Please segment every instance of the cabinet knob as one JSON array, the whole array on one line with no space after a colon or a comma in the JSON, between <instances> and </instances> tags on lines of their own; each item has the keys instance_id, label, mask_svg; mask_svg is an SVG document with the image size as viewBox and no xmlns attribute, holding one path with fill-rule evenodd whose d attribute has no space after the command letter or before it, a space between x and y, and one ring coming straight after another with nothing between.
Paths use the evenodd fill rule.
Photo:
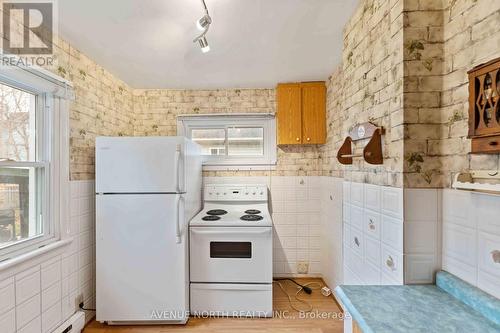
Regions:
<instances>
[{"instance_id":1,"label":"cabinet knob","mask_svg":"<svg viewBox=\"0 0 500 333\"><path fill-rule=\"evenodd\" d=\"M310 141L311 139L309 137L305 140Z\"/></svg>"},{"instance_id":2,"label":"cabinet knob","mask_svg":"<svg viewBox=\"0 0 500 333\"><path fill-rule=\"evenodd\" d=\"M370 223L369 221L369 227L372 231L373 229L374 231L375 227L374 223L372 219L369 219Z\"/></svg>"},{"instance_id":3,"label":"cabinet knob","mask_svg":"<svg viewBox=\"0 0 500 333\"><path fill-rule=\"evenodd\" d=\"M298 137L297 136L296 141L300 141L300 138Z\"/></svg>"},{"instance_id":4,"label":"cabinet knob","mask_svg":"<svg viewBox=\"0 0 500 333\"><path fill-rule=\"evenodd\" d=\"M358 246L359 248L360 244L360 243L357 237L356 238L355 236L354 241L357 247Z\"/></svg>"}]
</instances>

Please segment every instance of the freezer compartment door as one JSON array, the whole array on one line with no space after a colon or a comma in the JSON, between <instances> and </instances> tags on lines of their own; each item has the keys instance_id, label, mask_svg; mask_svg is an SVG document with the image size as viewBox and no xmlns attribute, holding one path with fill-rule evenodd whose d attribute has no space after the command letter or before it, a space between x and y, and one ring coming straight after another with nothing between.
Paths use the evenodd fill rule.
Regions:
<instances>
[{"instance_id":1,"label":"freezer compartment door","mask_svg":"<svg viewBox=\"0 0 500 333\"><path fill-rule=\"evenodd\" d=\"M191 283L191 313L195 316L200 316L204 317L211 315L226 317L228 316L243 317L272 317L272 284L215 284Z\"/></svg>"},{"instance_id":2,"label":"freezer compartment door","mask_svg":"<svg viewBox=\"0 0 500 333\"><path fill-rule=\"evenodd\" d=\"M96 193L177 193L185 191L185 179L184 170L186 139L181 137L97 137L96 142Z\"/></svg>"},{"instance_id":3,"label":"freezer compartment door","mask_svg":"<svg viewBox=\"0 0 500 333\"><path fill-rule=\"evenodd\" d=\"M96 303L97 311L96 316L98 321L126 322L161 321L185 322L187 318L189 277L188 272L187 233L183 210L183 201L180 195L173 194L153 195L146 194L138 195L96 195Z\"/></svg>"}]
</instances>

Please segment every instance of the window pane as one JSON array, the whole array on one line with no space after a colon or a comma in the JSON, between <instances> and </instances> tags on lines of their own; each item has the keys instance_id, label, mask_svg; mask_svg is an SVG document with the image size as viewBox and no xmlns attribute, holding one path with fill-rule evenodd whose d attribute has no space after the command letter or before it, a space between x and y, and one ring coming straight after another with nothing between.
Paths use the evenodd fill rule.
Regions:
<instances>
[{"instance_id":1,"label":"window pane","mask_svg":"<svg viewBox=\"0 0 500 333\"><path fill-rule=\"evenodd\" d=\"M42 234L43 230L40 220L37 216L40 211L40 200L36 199L42 187L41 184L36 185L39 191L35 190L36 179L42 179L41 174L44 169L26 168L0 167L0 248L2 248L22 240L34 237Z\"/></svg>"},{"instance_id":2,"label":"window pane","mask_svg":"<svg viewBox=\"0 0 500 333\"><path fill-rule=\"evenodd\" d=\"M263 138L264 132L263 128L228 128L228 155L233 156L263 156Z\"/></svg>"},{"instance_id":3,"label":"window pane","mask_svg":"<svg viewBox=\"0 0 500 333\"><path fill-rule=\"evenodd\" d=\"M35 124L35 104L36 102L35 95L0 83L0 159L9 159L17 161L35 161L35 146L34 142Z\"/></svg>"},{"instance_id":4,"label":"window pane","mask_svg":"<svg viewBox=\"0 0 500 333\"><path fill-rule=\"evenodd\" d=\"M202 146L202 155L225 155L225 129L192 129L191 134L191 139L197 143Z\"/></svg>"}]
</instances>

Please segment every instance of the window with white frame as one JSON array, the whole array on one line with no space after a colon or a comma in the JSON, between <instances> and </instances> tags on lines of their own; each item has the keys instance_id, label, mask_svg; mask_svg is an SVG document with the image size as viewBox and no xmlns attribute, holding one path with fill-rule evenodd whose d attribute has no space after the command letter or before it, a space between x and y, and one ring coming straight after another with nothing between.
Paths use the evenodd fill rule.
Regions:
<instances>
[{"instance_id":1,"label":"window with white frame","mask_svg":"<svg viewBox=\"0 0 500 333\"><path fill-rule=\"evenodd\" d=\"M177 127L178 135L186 136L199 144L202 148L205 169L270 169L276 164L276 128L274 115L270 114L226 114L224 115L191 115L179 116L177 120Z\"/></svg>"},{"instance_id":2,"label":"window with white frame","mask_svg":"<svg viewBox=\"0 0 500 333\"><path fill-rule=\"evenodd\" d=\"M60 166L67 162L63 149L67 148L67 130L62 129L68 122L59 116L63 102L57 96L57 90L53 82L46 81L41 77L49 72L44 71L35 73L34 69L10 69L0 71L0 261L2 261L43 246L58 239L58 227L61 211L60 201L65 193L63 186L67 176L63 171L68 169Z\"/></svg>"}]
</instances>

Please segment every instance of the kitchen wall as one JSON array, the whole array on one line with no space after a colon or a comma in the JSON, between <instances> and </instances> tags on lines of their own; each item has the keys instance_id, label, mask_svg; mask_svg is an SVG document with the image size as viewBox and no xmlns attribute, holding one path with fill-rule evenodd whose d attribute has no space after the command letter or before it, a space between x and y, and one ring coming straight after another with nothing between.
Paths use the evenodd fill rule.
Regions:
<instances>
[{"instance_id":1,"label":"kitchen wall","mask_svg":"<svg viewBox=\"0 0 500 333\"><path fill-rule=\"evenodd\" d=\"M54 36L53 43L53 53L46 62L46 69L66 79L70 80L73 84L76 97L70 104L70 176L71 180L85 180L94 179L94 153L95 137L99 135L133 135L133 106L132 89L108 71L67 42L58 36ZM23 28L22 24L11 17L11 29L21 31ZM0 22L3 18L3 9L0 5Z\"/></svg>"},{"instance_id":2,"label":"kitchen wall","mask_svg":"<svg viewBox=\"0 0 500 333\"><path fill-rule=\"evenodd\" d=\"M500 197L463 191L445 189L442 194L443 202L443 255L442 259L443 269L484 290L495 297L500 298L500 221L499 217Z\"/></svg>"},{"instance_id":3,"label":"kitchen wall","mask_svg":"<svg viewBox=\"0 0 500 333\"><path fill-rule=\"evenodd\" d=\"M76 98L70 105L70 174L71 180L87 180L94 179L94 157L95 137L101 135L109 135L116 136L133 134L133 114L132 89L74 47L63 40L57 39L54 49L55 65L48 69L73 82Z\"/></svg>"},{"instance_id":4,"label":"kitchen wall","mask_svg":"<svg viewBox=\"0 0 500 333\"><path fill-rule=\"evenodd\" d=\"M95 228L94 217L94 193L92 181L73 181L71 185L71 200L70 221L64 221L61 227L63 238L72 237L73 241L67 245L6 269L2 269L0 273L0 329L1 333L28 332L50 332L66 320L77 310L80 301L84 302L86 308L95 308L95 259L94 232ZM93 312L88 312L86 317L87 321L92 318Z\"/></svg>"},{"instance_id":5,"label":"kitchen wall","mask_svg":"<svg viewBox=\"0 0 500 333\"><path fill-rule=\"evenodd\" d=\"M161 135L176 135L177 131L176 120L177 115L190 114L238 113L275 113L276 103L275 89L228 89L206 90L172 90L168 89L146 90L136 90L134 92L134 135L138 136ZM280 176L315 176L321 174L321 162L317 146L312 145L308 146L278 146L278 158L276 169L272 171L220 171L204 172L205 176L261 176L265 175Z\"/></svg>"},{"instance_id":6,"label":"kitchen wall","mask_svg":"<svg viewBox=\"0 0 500 333\"><path fill-rule=\"evenodd\" d=\"M470 141L467 137L468 127L468 82L467 71L477 65L488 61L498 56L500 48L500 27L498 23L500 19L500 1L472 0L410 1L406 0L404 9L405 15L404 39L405 43L405 58L404 97L406 133L405 144L405 187L450 187L453 173L469 169L496 169L500 168L499 155L470 154Z\"/></svg>"},{"instance_id":7,"label":"kitchen wall","mask_svg":"<svg viewBox=\"0 0 500 333\"><path fill-rule=\"evenodd\" d=\"M403 86L403 1L385 0L366 0L361 2L354 14L344 29L343 62L334 71L328 81L327 109L328 117L328 144L320 148L321 155L323 175L342 176L349 180L375 184L402 187L403 183L403 143L404 135L402 98ZM351 166L344 166L338 163L336 157L337 151L345 138L350 128L359 123L369 121L386 128L386 134L383 138L383 149L384 165L375 166L365 163L362 159L356 158ZM367 141L354 143L354 152L361 152Z\"/></svg>"}]
</instances>

